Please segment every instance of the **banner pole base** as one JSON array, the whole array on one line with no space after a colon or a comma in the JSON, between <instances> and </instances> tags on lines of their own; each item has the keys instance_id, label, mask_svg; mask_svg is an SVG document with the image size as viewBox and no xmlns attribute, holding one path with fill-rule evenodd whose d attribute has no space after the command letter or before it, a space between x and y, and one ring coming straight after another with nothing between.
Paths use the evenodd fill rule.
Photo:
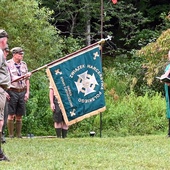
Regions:
<instances>
[{"instance_id":1,"label":"banner pole base","mask_svg":"<svg viewBox=\"0 0 170 170\"><path fill-rule=\"evenodd\" d=\"M102 113L100 113L100 139L102 136Z\"/></svg>"}]
</instances>

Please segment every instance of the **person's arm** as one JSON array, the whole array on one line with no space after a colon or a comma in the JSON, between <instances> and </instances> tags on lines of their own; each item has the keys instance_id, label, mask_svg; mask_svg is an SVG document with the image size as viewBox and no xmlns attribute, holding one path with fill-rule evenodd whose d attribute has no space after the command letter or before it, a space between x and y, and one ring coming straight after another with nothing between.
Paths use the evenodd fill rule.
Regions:
<instances>
[{"instance_id":1,"label":"person's arm","mask_svg":"<svg viewBox=\"0 0 170 170\"><path fill-rule=\"evenodd\" d=\"M161 74L161 79L168 78L169 78L170 74L170 67L168 67L168 69L166 71L162 76ZM170 85L170 83L164 82L164 83L168 85L169 87ZM163 84L163 81L161 81L162 82Z\"/></svg>"},{"instance_id":2,"label":"person's arm","mask_svg":"<svg viewBox=\"0 0 170 170\"><path fill-rule=\"evenodd\" d=\"M170 69L168 69L161 77L161 78L168 77L170 73Z\"/></svg>"},{"instance_id":3,"label":"person's arm","mask_svg":"<svg viewBox=\"0 0 170 170\"><path fill-rule=\"evenodd\" d=\"M7 101L11 100L10 99L10 95L6 92L5 91Z\"/></svg>"},{"instance_id":4,"label":"person's arm","mask_svg":"<svg viewBox=\"0 0 170 170\"><path fill-rule=\"evenodd\" d=\"M27 79L25 80L26 84L26 92L24 100L27 101L29 98L30 87L30 83L29 79Z\"/></svg>"},{"instance_id":5,"label":"person's arm","mask_svg":"<svg viewBox=\"0 0 170 170\"><path fill-rule=\"evenodd\" d=\"M49 94L50 104L51 110L54 111L55 110L54 97L54 92L52 88L50 88Z\"/></svg>"}]
</instances>

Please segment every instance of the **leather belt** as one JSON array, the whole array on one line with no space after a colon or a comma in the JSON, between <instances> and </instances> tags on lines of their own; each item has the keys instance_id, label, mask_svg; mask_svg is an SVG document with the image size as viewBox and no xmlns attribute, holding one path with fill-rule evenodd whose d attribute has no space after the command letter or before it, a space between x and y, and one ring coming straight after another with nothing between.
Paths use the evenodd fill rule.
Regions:
<instances>
[{"instance_id":1,"label":"leather belt","mask_svg":"<svg viewBox=\"0 0 170 170\"><path fill-rule=\"evenodd\" d=\"M12 88L8 89L15 92L21 92L26 91L26 88L19 89L15 88L10 87Z\"/></svg>"},{"instance_id":2,"label":"leather belt","mask_svg":"<svg viewBox=\"0 0 170 170\"><path fill-rule=\"evenodd\" d=\"M7 90L7 86L5 85L0 85L0 87L4 89L5 90Z\"/></svg>"}]
</instances>

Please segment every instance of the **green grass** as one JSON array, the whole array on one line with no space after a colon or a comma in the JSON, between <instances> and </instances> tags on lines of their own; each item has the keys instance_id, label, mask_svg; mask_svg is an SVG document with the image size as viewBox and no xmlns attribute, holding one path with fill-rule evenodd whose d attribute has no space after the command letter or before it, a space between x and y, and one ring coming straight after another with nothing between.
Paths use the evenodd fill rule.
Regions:
<instances>
[{"instance_id":1,"label":"green grass","mask_svg":"<svg viewBox=\"0 0 170 170\"><path fill-rule=\"evenodd\" d=\"M2 145L6 154L10 158L11 162L0 162L0 169L5 170L168 170L170 165L170 140L164 135L159 135L155 136L149 135L151 136L140 136L124 137L102 138L93 137L83 138L68 138L64 139L50 138L40 138L8 139L6 144Z\"/></svg>"}]
</instances>

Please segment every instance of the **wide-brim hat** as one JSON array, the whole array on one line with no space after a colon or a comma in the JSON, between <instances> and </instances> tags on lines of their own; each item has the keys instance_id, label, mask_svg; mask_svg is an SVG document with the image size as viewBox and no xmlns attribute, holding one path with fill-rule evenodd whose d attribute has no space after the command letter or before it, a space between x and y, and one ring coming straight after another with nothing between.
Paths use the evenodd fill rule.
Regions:
<instances>
[{"instance_id":1,"label":"wide-brim hat","mask_svg":"<svg viewBox=\"0 0 170 170\"><path fill-rule=\"evenodd\" d=\"M0 38L1 38L7 37L8 39L8 35L6 31L2 29L0 29Z\"/></svg>"},{"instance_id":2,"label":"wide-brim hat","mask_svg":"<svg viewBox=\"0 0 170 170\"><path fill-rule=\"evenodd\" d=\"M24 50L20 47L15 47L11 49L11 53L13 54L17 53L24 54Z\"/></svg>"}]
</instances>

